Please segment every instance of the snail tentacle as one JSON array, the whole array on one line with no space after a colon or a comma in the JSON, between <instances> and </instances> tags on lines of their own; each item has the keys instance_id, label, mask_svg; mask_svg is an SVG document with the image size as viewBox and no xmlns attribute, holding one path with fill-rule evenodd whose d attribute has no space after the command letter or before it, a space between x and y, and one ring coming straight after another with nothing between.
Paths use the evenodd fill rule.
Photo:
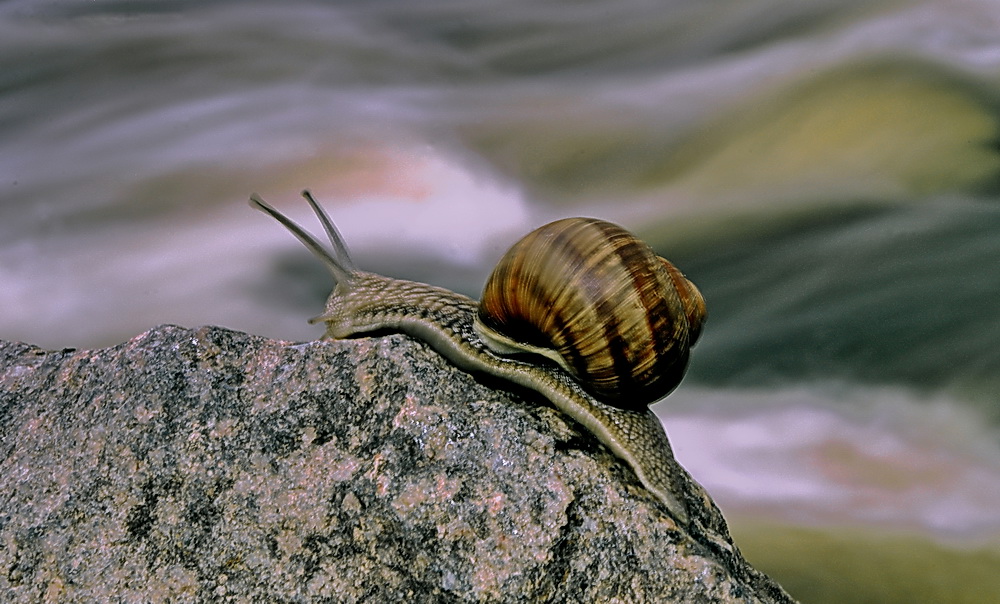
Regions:
<instances>
[{"instance_id":1,"label":"snail tentacle","mask_svg":"<svg viewBox=\"0 0 1000 604\"><path fill-rule=\"evenodd\" d=\"M320 244L315 238L296 223L265 202L256 192L250 196L250 206L266 213L281 223L321 260L331 273L336 283L345 283L351 280L353 276L357 271L350 257L345 243L323 209L317 204L308 191L304 191L303 195L310 203L326 230L333 246L332 253Z\"/></svg>"},{"instance_id":2,"label":"snail tentacle","mask_svg":"<svg viewBox=\"0 0 1000 604\"><path fill-rule=\"evenodd\" d=\"M320 221L328 237L333 248L333 256L339 265L349 272L358 272L351 258L346 242L325 210L315 199L309 190L303 190L302 195L307 201Z\"/></svg>"}]
</instances>

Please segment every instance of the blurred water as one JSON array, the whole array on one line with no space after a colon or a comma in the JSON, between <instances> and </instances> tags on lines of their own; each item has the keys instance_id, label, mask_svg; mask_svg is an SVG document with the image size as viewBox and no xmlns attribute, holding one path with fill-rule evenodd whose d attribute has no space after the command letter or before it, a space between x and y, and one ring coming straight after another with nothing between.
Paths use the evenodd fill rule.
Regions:
<instances>
[{"instance_id":1,"label":"blurred water","mask_svg":"<svg viewBox=\"0 0 1000 604\"><path fill-rule=\"evenodd\" d=\"M733 0L719 2L626 0L476 3L454 0L235 2L6 0L0 7L0 336L57 348L109 346L159 323L217 324L284 339L310 339L322 331L304 321L319 312L330 283L322 268L284 231L245 205L253 190L306 224L314 224L297 192L307 186L329 207L363 268L431 282L476 295L492 263L513 239L545 220L572 214L601 215L632 227L687 272L707 296L710 318L684 386L658 408L684 460L732 515L769 513L786 522L827 521L906 527L965 538L1000 533L1000 495L983 486L1000 484L1000 303L1000 153L1000 5L992 0L904 2ZM794 496L801 475L817 481L809 496ZM762 435L750 449L742 436Z\"/></svg>"},{"instance_id":2,"label":"blurred water","mask_svg":"<svg viewBox=\"0 0 1000 604\"><path fill-rule=\"evenodd\" d=\"M950 389L981 402L994 421L1000 419L995 393L1000 392L1000 350L995 346L1000 332L1000 309L995 294L1000 291L1000 271L990 269L1000 257L1000 207L993 201L942 197L922 205L871 212L801 226L777 236L730 238L692 257L684 264L690 272L704 275L699 283L713 293L713 329L708 333L692 369L691 378L726 385L776 384L789 379L828 380L838 379L874 383L898 383L924 390Z\"/></svg>"}]
</instances>

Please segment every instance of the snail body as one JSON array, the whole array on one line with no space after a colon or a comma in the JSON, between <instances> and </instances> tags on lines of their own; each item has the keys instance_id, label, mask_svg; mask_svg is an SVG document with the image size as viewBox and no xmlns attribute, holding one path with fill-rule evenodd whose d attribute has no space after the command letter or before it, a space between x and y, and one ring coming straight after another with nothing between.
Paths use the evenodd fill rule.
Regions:
<instances>
[{"instance_id":1,"label":"snail body","mask_svg":"<svg viewBox=\"0 0 1000 604\"><path fill-rule=\"evenodd\" d=\"M323 313L309 321L326 323L325 338L340 339L376 331L399 331L422 340L463 371L490 375L539 392L563 412L585 427L632 468L643 485L661 500L676 519L686 525L690 519L684 499L705 496L689 490L692 482L675 460L663 426L647 407L677 386L687 365L688 349L697 338L704 315L704 302L699 292L675 268L619 226L593 219L568 219L538 228L512 247L488 281L481 301L432 285L386 277L357 269L331 219L307 191L303 193L330 238L332 250L327 250L311 235L254 194L249 203L279 221L325 263L336 282ZM543 355L565 370L531 361L527 354ZM539 305L550 311L534 318L528 310ZM609 292L601 293L602 283L611 282ZM516 297L523 294L530 303L518 303Z\"/></svg>"}]
</instances>

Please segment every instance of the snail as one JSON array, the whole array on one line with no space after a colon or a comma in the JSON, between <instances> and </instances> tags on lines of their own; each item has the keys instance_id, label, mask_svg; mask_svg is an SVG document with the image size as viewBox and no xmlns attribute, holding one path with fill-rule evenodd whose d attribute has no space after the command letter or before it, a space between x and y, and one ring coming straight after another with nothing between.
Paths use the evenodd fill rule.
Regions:
<instances>
[{"instance_id":1,"label":"snail","mask_svg":"<svg viewBox=\"0 0 1000 604\"><path fill-rule=\"evenodd\" d=\"M687 525L689 514L683 498L701 495L687 492L692 481L674 459L665 431L648 406L674 389L684 375L690 348L698 338L705 315L705 303L698 289L668 262L622 227L593 218L568 218L543 225L513 245L496 266L479 301L437 286L396 279L358 270L332 220L307 190L302 193L325 229L333 249L327 250L310 234L254 194L249 204L278 220L324 263L336 282L323 313L309 321L326 323L324 338L340 339L376 331L398 331L420 339L465 372L486 374L537 391L589 431L631 467L645 488L659 498L676 520Z\"/></svg>"}]
</instances>

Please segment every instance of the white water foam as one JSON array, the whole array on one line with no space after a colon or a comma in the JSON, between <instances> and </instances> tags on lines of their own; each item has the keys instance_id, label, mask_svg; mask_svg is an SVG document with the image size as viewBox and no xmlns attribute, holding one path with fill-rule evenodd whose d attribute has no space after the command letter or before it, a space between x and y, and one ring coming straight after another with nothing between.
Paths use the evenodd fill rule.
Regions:
<instances>
[{"instance_id":1,"label":"white water foam","mask_svg":"<svg viewBox=\"0 0 1000 604\"><path fill-rule=\"evenodd\" d=\"M1000 538L1000 448L995 430L963 403L943 397L930 398L900 389L814 386L771 391L743 391L684 388L656 408L666 427L679 460L728 513L760 515L779 520L812 523L849 524L918 530L949 538L968 539ZM671 400L680 411L671 412Z\"/></svg>"}]
</instances>

